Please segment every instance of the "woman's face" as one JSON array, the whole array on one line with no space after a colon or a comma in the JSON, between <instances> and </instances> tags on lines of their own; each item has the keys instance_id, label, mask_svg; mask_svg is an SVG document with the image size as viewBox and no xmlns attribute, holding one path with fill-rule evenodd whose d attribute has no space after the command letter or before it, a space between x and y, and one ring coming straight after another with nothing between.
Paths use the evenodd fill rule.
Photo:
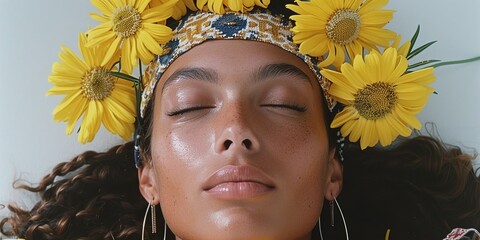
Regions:
<instances>
[{"instance_id":1,"label":"woman's face","mask_svg":"<svg viewBox=\"0 0 480 240\"><path fill-rule=\"evenodd\" d=\"M179 239L308 239L320 214L324 197L338 194L340 182L338 178L333 177L335 170L334 150L329 149L320 88L312 73L304 62L292 54L273 45L258 42L239 40L216 40L204 43L194 48L175 60L161 78L155 93L151 150L152 165L144 168L141 172L142 191L147 200L160 205L168 226Z\"/></svg>"}]
</instances>

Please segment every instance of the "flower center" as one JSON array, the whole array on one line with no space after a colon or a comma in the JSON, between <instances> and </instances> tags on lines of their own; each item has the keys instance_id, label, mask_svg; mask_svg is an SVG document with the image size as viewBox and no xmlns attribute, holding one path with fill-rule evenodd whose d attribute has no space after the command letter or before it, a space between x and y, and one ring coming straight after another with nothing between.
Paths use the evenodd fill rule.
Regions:
<instances>
[{"instance_id":1,"label":"flower center","mask_svg":"<svg viewBox=\"0 0 480 240\"><path fill-rule=\"evenodd\" d=\"M338 44L345 45L350 43L354 41L358 37L360 30L360 16L356 11L348 9L340 9L335 12L327 23L326 28L328 38Z\"/></svg>"},{"instance_id":2,"label":"flower center","mask_svg":"<svg viewBox=\"0 0 480 240\"><path fill-rule=\"evenodd\" d=\"M393 109L397 101L398 97L393 84L382 82L375 82L377 83L370 84L356 93L355 97L354 108L358 111L360 115L368 120L376 120L381 118L390 113Z\"/></svg>"},{"instance_id":3,"label":"flower center","mask_svg":"<svg viewBox=\"0 0 480 240\"><path fill-rule=\"evenodd\" d=\"M131 6L122 6L117 8L115 12L113 13L112 18L112 26L113 30L117 36L117 37L121 37L126 38L136 33L136 32L140 27L141 20L141 16L139 12L135 8Z\"/></svg>"},{"instance_id":4,"label":"flower center","mask_svg":"<svg viewBox=\"0 0 480 240\"><path fill-rule=\"evenodd\" d=\"M100 67L95 67L90 71L85 74L82 83L82 89L85 97L90 100L101 100L109 96L112 91L113 91L114 87L114 77L110 74L104 69Z\"/></svg>"}]
</instances>

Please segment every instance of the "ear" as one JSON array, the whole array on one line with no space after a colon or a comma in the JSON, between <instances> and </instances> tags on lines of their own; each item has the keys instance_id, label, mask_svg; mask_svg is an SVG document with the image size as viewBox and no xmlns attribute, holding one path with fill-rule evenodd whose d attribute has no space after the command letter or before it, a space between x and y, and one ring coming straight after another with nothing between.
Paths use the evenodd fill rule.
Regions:
<instances>
[{"instance_id":1,"label":"ear","mask_svg":"<svg viewBox=\"0 0 480 240\"><path fill-rule=\"evenodd\" d=\"M337 159L336 154L336 150L334 147L329 153L328 165L327 182L325 190L325 198L330 201L332 201L340 194L343 184L343 167L339 160Z\"/></svg>"},{"instance_id":2,"label":"ear","mask_svg":"<svg viewBox=\"0 0 480 240\"><path fill-rule=\"evenodd\" d=\"M142 195L146 201L152 204L158 204L159 199L157 198L158 194L156 180L156 175L154 172L153 164L146 164L146 165L139 168L138 171L139 185L139 189Z\"/></svg>"}]
</instances>

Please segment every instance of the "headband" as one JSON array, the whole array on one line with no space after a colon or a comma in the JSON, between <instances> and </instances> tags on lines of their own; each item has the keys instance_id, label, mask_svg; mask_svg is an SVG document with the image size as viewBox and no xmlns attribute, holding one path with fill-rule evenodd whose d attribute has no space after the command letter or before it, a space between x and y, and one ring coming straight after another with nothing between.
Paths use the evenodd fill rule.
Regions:
<instances>
[{"instance_id":1,"label":"headband","mask_svg":"<svg viewBox=\"0 0 480 240\"><path fill-rule=\"evenodd\" d=\"M223 14L218 14L210 12L197 12L187 16L179 21L178 25L173 32L173 38L163 48L164 54L156 57L148 67L145 72L145 78L151 79L144 89L141 102L141 117L143 117L145 112L145 108L154 93L155 86L163 73L176 58L196 46L208 40L223 39L236 39L249 40L270 43L298 56L305 62L316 76L319 83L323 90L329 108L333 107L334 101L328 93L329 82L320 75L320 70L317 65L318 59L310 56L301 54L298 50L298 46L293 42L291 29L292 25L290 21L281 15L273 15L265 11L259 11L250 13L237 13L231 12Z\"/></svg>"}]
</instances>

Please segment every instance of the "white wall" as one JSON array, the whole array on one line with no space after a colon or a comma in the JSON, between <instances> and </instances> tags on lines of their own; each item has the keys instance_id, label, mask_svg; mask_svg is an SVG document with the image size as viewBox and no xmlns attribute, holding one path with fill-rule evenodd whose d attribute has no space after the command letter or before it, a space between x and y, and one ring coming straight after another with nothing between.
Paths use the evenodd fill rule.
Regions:
<instances>
[{"instance_id":1,"label":"white wall","mask_svg":"<svg viewBox=\"0 0 480 240\"><path fill-rule=\"evenodd\" d=\"M78 33L83 32L90 26L95 26L95 21L90 18L89 13L95 10L88 0L80 0L70 1L62 0L22 1L0 0L0 141L0 204L11 200L20 201L26 201L27 206L33 201L29 198L19 199L20 193L12 191L12 181L18 178L26 179L32 182L37 182L57 163L61 161L67 161L77 154L90 149L99 150L105 150L122 141L108 133L100 134L93 143L82 145L78 143L76 134L65 136L65 123L53 123L52 111L62 98L61 96L45 96L46 91L52 87L47 80L53 63L58 60L61 45L65 44L73 50L77 50Z\"/></svg>"},{"instance_id":2,"label":"white wall","mask_svg":"<svg viewBox=\"0 0 480 240\"><path fill-rule=\"evenodd\" d=\"M5 203L12 200L29 205L33 202L28 198L20 199L21 194L12 190L11 183L19 177L35 183L58 162L67 160L88 149L104 150L122 141L106 132L97 136L93 143L81 145L77 142L75 134L68 136L64 135L65 124L53 122L51 113L62 97L46 97L45 93L51 86L47 81L53 62L58 61L57 55L62 43L76 50L78 33L96 24L87 14L95 10L89 1L44 0L40 1L22 1L0 0L0 135L0 203ZM435 40L440 41L416 59L435 58L446 60L461 59L480 55L480 0L458 0L454 1L436 0L391 0L388 8L398 10L389 28L402 34L409 40L419 23L422 27L419 43ZM480 90L480 61L466 65L436 69L437 81L434 86L439 94L432 97L425 111L419 116L422 122L435 121L444 140L456 144L480 149L480 103L477 95ZM6 214L0 210L0 215Z\"/></svg>"}]
</instances>

